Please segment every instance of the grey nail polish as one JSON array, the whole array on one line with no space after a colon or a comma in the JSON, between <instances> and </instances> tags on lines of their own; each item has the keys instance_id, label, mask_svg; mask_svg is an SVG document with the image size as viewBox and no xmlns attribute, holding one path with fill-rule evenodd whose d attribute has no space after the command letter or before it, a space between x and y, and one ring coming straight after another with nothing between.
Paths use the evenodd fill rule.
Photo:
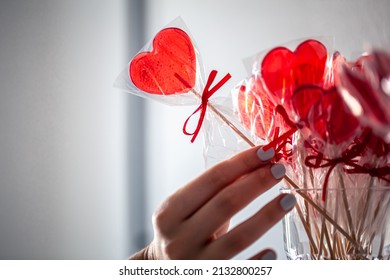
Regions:
<instances>
[{"instance_id":1,"label":"grey nail polish","mask_svg":"<svg viewBox=\"0 0 390 280\"><path fill-rule=\"evenodd\" d=\"M274 149L272 148L270 148L264 151L262 146L262 148L258 149L257 151L257 155L261 161L266 161L274 157L275 153Z\"/></svg>"},{"instance_id":2,"label":"grey nail polish","mask_svg":"<svg viewBox=\"0 0 390 280\"><path fill-rule=\"evenodd\" d=\"M288 211L292 209L296 203L296 197L295 199L294 195L288 194L284 196L283 196L279 203L283 210Z\"/></svg>"},{"instance_id":3,"label":"grey nail polish","mask_svg":"<svg viewBox=\"0 0 390 280\"><path fill-rule=\"evenodd\" d=\"M275 252L271 251L268 251L267 253L263 255L260 259L263 260L276 260L276 256Z\"/></svg>"},{"instance_id":4,"label":"grey nail polish","mask_svg":"<svg viewBox=\"0 0 390 280\"><path fill-rule=\"evenodd\" d=\"M280 179L284 176L286 171L285 167L281 164L274 164L270 169L272 174L275 179Z\"/></svg>"}]
</instances>

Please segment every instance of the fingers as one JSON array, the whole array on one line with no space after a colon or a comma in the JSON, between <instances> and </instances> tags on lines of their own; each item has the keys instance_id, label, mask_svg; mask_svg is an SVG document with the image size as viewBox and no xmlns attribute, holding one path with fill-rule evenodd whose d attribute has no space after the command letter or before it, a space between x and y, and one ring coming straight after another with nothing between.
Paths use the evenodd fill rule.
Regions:
<instances>
[{"instance_id":1,"label":"fingers","mask_svg":"<svg viewBox=\"0 0 390 280\"><path fill-rule=\"evenodd\" d=\"M208 239L217 229L243 208L260 195L269 189L281 180L285 173L285 169L283 165L279 164L267 165L259 168L253 171L246 176L237 180L227 187L222 190L211 199L189 219L186 223L187 228L192 228L196 225L201 225L202 231L197 233L194 237L194 242L198 241L201 243Z\"/></svg>"},{"instance_id":2,"label":"fingers","mask_svg":"<svg viewBox=\"0 0 390 280\"><path fill-rule=\"evenodd\" d=\"M194 180L171 196L169 199L169 204L173 207L164 209L170 212L170 215L176 216L177 220L183 220L187 218L191 215L221 190L239 178L267 164L274 155L274 151L272 148L264 152L261 147L254 147L236 155L230 159L222 162L209 169L199 177Z\"/></svg>"},{"instance_id":3,"label":"fingers","mask_svg":"<svg viewBox=\"0 0 390 280\"><path fill-rule=\"evenodd\" d=\"M205 249L203 258L208 259L230 259L253 243L274 225L288 212L294 207L296 200L294 196L289 194L282 194L271 201L253 216L233 229L232 230L213 242Z\"/></svg>"},{"instance_id":4,"label":"fingers","mask_svg":"<svg viewBox=\"0 0 390 280\"><path fill-rule=\"evenodd\" d=\"M269 249L266 249L261 252L250 258L250 260L276 260L276 254L273 250Z\"/></svg>"}]
</instances>

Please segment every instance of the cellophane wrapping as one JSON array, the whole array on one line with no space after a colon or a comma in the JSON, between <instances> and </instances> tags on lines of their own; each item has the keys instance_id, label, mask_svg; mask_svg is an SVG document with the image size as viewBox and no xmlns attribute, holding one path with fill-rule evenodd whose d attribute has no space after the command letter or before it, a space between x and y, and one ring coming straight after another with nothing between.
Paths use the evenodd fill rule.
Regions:
<instances>
[{"instance_id":1,"label":"cellophane wrapping","mask_svg":"<svg viewBox=\"0 0 390 280\"><path fill-rule=\"evenodd\" d=\"M388 259L390 255L390 235L389 212L390 204L389 173L389 145L387 141L389 111L384 108L388 103L389 56L386 52L377 50L363 55L355 62L349 61L331 47L330 43L314 39L305 39L293 44L283 45L253 56L251 75L234 88L232 95L234 111L242 126L254 143L266 143L264 149L273 148L277 151L273 162L281 162L286 166L285 187L283 191L296 193L298 205L284 220L286 254L291 259Z\"/></svg>"}]
</instances>

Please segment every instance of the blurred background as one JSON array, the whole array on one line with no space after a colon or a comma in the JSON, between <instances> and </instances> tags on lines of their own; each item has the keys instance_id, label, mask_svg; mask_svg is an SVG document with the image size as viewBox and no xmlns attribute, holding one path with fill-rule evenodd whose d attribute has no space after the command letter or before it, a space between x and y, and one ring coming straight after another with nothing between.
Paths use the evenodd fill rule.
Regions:
<instances>
[{"instance_id":1,"label":"blurred background","mask_svg":"<svg viewBox=\"0 0 390 280\"><path fill-rule=\"evenodd\" d=\"M124 259L151 241L153 235L150 218L154 210L165 197L205 170L201 137L193 144L182 133L183 122L195 108L191 107L171 107L124 93L112 87L116 77L136 52L164 26L179 15L183 18L195 39L206 67L206 72L216 69L223 73L230 72L233 77L223 89L231 88L247 76L242 59L262 50L302 37L335 36L335 47L351 60L370 46L390 49L390 1L384 0L240 0L187 0L98 0L65 1L55 0L0 0L0 259ZM275 248L280 259L284 259L282 226L280 222L262 238L235 258L245 259L266 247ZM279 191L275 187L233 218L233 226L249 216Z\"/></svg>"}]
</instances>

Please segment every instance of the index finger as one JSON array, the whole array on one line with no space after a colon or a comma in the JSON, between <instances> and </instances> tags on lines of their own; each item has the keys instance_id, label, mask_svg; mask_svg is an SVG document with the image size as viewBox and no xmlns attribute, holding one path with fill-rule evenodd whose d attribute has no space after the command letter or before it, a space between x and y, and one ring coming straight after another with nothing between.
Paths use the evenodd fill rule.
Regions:
<instances>
[{"instance_id":1,"label":"index finger","mask_svg":"<svg viewBox=\"0 0 390 280\"><path fill-rule=\"evenodd\" d=\"M197 210L220 191L239 178L247 174L260 167L269 163L269 161L275 154L274 149L271 148L265 151L260 147L253 147L236 155L231 158L220 163L206 170L202 175L195 179L172 195L169 199L169 207L164 210L171 212L170 214L175 216L181 220L189 217Z\"/></svg>"}]
</instances>

